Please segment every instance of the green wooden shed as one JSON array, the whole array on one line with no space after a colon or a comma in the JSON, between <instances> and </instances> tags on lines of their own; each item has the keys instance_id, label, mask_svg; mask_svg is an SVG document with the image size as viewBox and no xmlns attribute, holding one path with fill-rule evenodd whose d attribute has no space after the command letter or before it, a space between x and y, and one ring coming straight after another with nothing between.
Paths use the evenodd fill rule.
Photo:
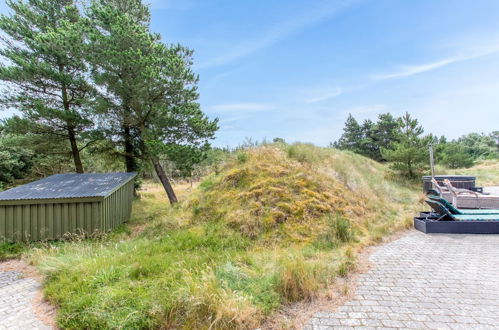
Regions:
<instances>
[{"instance_id":1,"label":"green wooden shed","mask_svg":"<svg viewBox=\"0 0 499 330\"><path fill-rule=\"evenodd\" d=\"M85 234L110 231L129 220L132 205L135 173L90 173L88 174L58 174L24 185L0 192L0 242L55 240L62 238L66 233Z\"/></svg>"}]
</instances>

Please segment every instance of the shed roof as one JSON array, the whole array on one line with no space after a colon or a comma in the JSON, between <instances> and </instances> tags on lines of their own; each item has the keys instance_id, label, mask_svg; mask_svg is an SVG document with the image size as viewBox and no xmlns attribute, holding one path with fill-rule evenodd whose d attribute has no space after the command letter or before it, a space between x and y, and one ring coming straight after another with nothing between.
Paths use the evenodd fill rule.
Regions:
<instances>
[{"instance_id":1,"label":"shed roof","mask_svg":"<svg viewBox=\"0 0 499 330\"><path fill-rule=\"evenodd\" d=\"M86 173L84 174L56 174L40 180L4 191L0 193L0 201L17 200L56 199L94 197L105 197L119 187L135 177L136 173Z\"/></svg>"}]
</instances>

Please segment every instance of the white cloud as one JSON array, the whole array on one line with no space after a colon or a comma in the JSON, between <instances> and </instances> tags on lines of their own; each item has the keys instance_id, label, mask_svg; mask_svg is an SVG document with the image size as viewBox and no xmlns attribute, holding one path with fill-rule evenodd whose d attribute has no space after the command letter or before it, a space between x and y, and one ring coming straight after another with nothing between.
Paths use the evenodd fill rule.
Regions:
<instances>
[{"instance_id":1,"label":"white cloud","mask_svg":"<svg viewBox=\"0 0 499 330\"><path fill-rule=\"evenodd\" d=\"M229 104L223 104L215 105L207 107L209 111L221 113L221 112L225 113L236 112L240 113L243 112L257 112L268 111L276 108L274 105L263 103L233 103Z\"/></svg>"},{"instance_id":2,"label":"white cloud","mask_svg":"<svg viewBox=\"0 0 499 330\"><path fill-rule=\"evenodd\" d=\"M418 65L408 66L401 67L398 71L374 75L371 77L376 80L382 80L406 77L430 71L455 63L473 59L493 54L499 52L499 46L495 43L491 46L481 46L476 47L470 52L466 54L454 56L433 62Z\"/></svg>"},{"instance_id":3,"label":"white cloud","mask_svg":"<svg viewBox=\"0 0 499 330\"><path fill-rule=\"evenodd\" d=\"M298 15L283 22L267 32L266 34L255 37L253 40L249 40L238 45L231 50L223 49L225 54L212 59L199 65L200 68L206 68L224 65L242 57L249 55L261 49L269 46L279 41L288 37L297 32L315 24L317 24L334 15L338 14L339 12L359 0L349 0L340 2L327 2L326 5L316 7L310 10L301 11Z\"/></svg>"},{"instance_id":4,"label":"white cloud","mask_svg":"<svg viewBox=\"0 0 499 330\"><path fill-rule=\"evenodd\" d=\"M310 96L303 101L306 103L315 103L325 101L331 99L340 95L343 93L343 89L339 87L335 87L331 88L321 88L314 90L309 90L305 92L310 95Z\"/></svg>"},{"instance_id":5,"label":"white cloud","mask_svg":"<svg viewBox=\"0 0 499 330\"><path fill-rule=\"evenodd\" d=\"M376 80L382 80L396 78L400 78L410 76L421 73L429 71L463 60L462 58L458 57L452 57L454 58L449 58L434 62L425 64L413 66L406 66L397 72L382 74L375 75L372 77Z\"/></svg>"}]
</instances>

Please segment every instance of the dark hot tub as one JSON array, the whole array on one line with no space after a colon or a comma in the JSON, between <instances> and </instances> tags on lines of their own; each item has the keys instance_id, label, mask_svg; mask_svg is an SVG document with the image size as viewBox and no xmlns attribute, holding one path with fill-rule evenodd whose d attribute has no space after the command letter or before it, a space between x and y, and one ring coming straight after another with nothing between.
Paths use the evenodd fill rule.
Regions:
<instances>
[{"instance_id":1,"label":"dark hot tub","mask_svg":"<svg viewBox=\"0 0 499 330\"><path fill-rule=\"evenodd\" d=\"M470 190L475 187L476 178L475 176L455 175L436 175L435 178L439 184L443 186L443 179L447 179L451 182L453 186L457 188L468 189ZM431 176L423 176L423 192L425 193L432 188Z\"/></svg>"}]
</instances>

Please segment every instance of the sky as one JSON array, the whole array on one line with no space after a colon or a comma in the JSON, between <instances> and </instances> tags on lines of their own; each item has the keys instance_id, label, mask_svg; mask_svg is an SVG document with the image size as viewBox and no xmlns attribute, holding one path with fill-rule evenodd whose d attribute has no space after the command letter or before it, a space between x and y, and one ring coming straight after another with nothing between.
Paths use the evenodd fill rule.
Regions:
<instances>
[{"instance_id":1,"label":"sky","mask_svg":"<svg viewBox=\"0 0 499 330\"><path fill-rule=\"evenodd\" d=\"M222 146L236 146L248 138L255 140L282 138L289 142L299 141L326 145L340 137L345 120L350 112L357 120L376 119L379 114L389 112L397 116L407 112L419 119L426 132L453 138L472 132L490 132L499 129L499 1L495 0L307 0L239 0L150 0L152 13L152 30L161 34L164 42L182 44L195 50L194 70L200 75L199 90L202 109L212 118L219 118L220 127L213 145ZM6 5L1 3L0 12L6 12Z\"/></svg>"}]
</instances>

